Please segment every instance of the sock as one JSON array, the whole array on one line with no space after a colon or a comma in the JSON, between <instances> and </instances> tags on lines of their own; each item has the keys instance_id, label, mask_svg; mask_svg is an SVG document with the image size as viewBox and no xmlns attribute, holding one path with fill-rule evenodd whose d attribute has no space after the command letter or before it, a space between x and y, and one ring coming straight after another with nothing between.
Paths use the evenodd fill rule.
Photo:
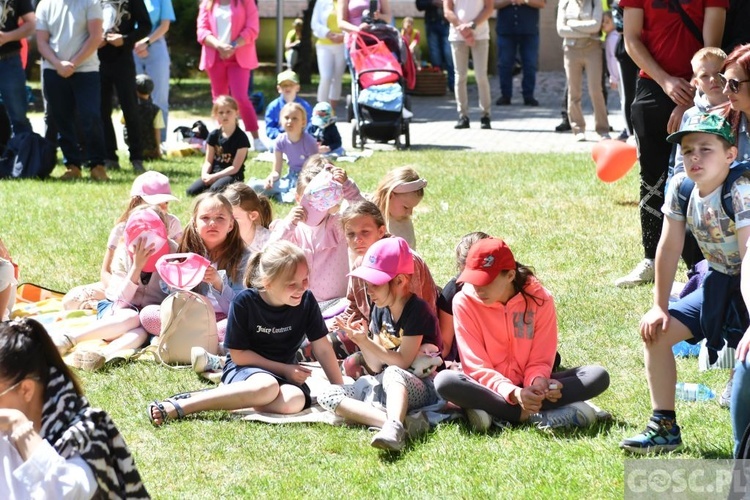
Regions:
<instances>
[{"instance_id":1,"label":"sock","mask_svg":"<svg viewBox=\"0 0 750 500\"><path fill-rule=\"evenodd\" d=\"M665 419L672 420L676 420L676 412L673 410L654 410L653 414L654 418L660 420Z\"/></svg>"}]
</instances>

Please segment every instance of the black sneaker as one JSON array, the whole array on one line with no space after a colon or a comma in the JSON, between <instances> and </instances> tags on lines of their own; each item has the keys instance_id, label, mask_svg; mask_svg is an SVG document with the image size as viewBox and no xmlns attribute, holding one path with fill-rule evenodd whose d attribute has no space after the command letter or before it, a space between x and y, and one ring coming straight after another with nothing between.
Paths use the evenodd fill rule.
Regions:
<instances>
[{"instance_id":1,"label":"black sneaker","mask_svg":"<svg viewBox=\"0 0 750 500\"><path fill-rule=\"evenodd\" d=\"M529 98L524 98L524 106L530 106L535 107L539 106L539 103L535 98L531 97Z\"/></svg>"},{"instance_id":2,"label":"black sneaker","mask_svg":"<svg viewBox=\"0 0 750 500\"><path fill-rule=\"evenodd\" d=\"M570 123L567 119L563 119L563 120L560 124L555 127L555 132L567 132L572 130Z\"/></svg>"},{"instance_id":3,"label":"black sneaker","mask_svg":"<svg viewBox=\"0 0 750 500\"><path fill-rule=\"evenodd\" d=\"M468 116L460 116L455 126L453 127L456 129L466 129L470 127L470 122Z\"/></svg>"},{"instance_id":4,"label":"black sneaker","mask_svg":"<svg viewBox=\"0 0 750 500\"><path fill-rule=\"evenodd\" d=\"M510 105L511 103L511 98L506 96L501 96L496 100L495 104L501 106L506 105Z\"/></svg>"},{"instance_id":5,"label":"black sneaker","mask_svg":"<svg viewBox=\"0 0 750 500\"><path fill-rule=\"evenodd\" d=\"M490 117L488 116L483 116L480 121L481 125L480 126L481 129L491 129L491 124Z\"/></svg>"}]
</instances>

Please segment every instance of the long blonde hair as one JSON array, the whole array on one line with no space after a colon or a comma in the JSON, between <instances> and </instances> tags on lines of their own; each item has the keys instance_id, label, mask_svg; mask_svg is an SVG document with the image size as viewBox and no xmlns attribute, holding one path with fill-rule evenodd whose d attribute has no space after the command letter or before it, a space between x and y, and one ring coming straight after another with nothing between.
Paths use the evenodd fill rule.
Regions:
<instances>
[{"instance_id":1,"label":"long blonde hair","mask_svg":"<svg viewBox=\"0 0 750 500\"><path fill-rule=\"evenodd\" d=\"M412 167L408 166L402 166L389 171L379 182L373 195L373 200L381 211L386 223L387 227L390 233L389 225L390 221L389 207L391 195L394 194L395 189L407 183L423 181L423 187L405 192L414 192L420 198L424 196L424 187L426 183Z\"/></svg>"}]
</instances>

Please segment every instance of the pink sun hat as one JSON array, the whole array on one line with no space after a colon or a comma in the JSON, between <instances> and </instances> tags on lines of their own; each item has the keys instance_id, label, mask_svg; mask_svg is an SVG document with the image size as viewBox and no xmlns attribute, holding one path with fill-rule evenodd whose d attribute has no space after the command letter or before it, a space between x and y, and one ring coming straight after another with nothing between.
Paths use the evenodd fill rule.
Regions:
<instances>
[{"instance_id":1,"label":"pink sun hat","mask_svg":"<svg viewBox=\"0 0 750 500\"><path fill-rule=\"evenodd\" d=\"M328 214L328 210L343 202L343 185L333 179L333 176L330 170L321 170L310 182L307 186L302 196L300 203L306 212L305 224L309 226L316 226L320 224Z\"/></svg>"},{"instance_id":2,"label":"pink sun hat","mask_svg":"<svg viewBox=\"0 0 750 500\"><path fill-rule=\"evenodd\" d=\"M135 246L138 240L145 239L147 245L153 245L156 250L149 258L143 269L144 272L154 272L156 269L155 265L157 260L162 256L170 252L169 243L166 227L161 217L152 208L147 208L138 210L131 214L126 223L125 230L125 241L128 254L132 257L134 252Z\"/></svg>"},{"instance_id":3,"label":"pink sun hat","mask_svg":"<svg viewBox=\"0 0 750 500\"><path fill-rule=\"evenodd\" d=\"M162 279L169 287L181 290L190 290L199 285L202 281L206 271L211 264L209 260L199 254L191 253L164 254L157 261L155 266L158 273Z\"/></svg>"},{"instance_id":4,"label":"pink sun hat","mask_svg":"<svg viewBox=\"0 0 750 500\"><path fill-rule=\"evenodd\" d=\"M347 275L357 277L375 285L384 285L400 274L414 274L414 260L412 252L407 242L402 237L388 237L377 241L366 252L361 265Z\"/></svg>"},{"instance_id":5,"label":"pink sun hat","mask_svg":"<svg viewBox=\"0 0 750 500\"><path fill-rule=\"evenodd\" d=\"M178 198L173 195L171 189L168 177L161 173L154 171L147 171L137 177L134 181L131 189L130 196L140 196L147 204L156 205L167 202L178 201Z\"/></svg>"}]
</instances>

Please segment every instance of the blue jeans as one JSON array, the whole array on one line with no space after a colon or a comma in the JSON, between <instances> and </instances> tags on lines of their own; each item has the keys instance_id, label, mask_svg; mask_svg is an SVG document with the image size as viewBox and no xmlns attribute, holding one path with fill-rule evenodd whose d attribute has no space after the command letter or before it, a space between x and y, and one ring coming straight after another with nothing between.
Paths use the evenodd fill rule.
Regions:
<instances>
[{"instance_id":1,"label":"blue jeans","mask_svg":"<svg viewBox=\"0 0 750 500\"><path fill-rule=\"evenodd\" d=\"M747 358L744 362L737 361L735 367L732 390L730 412L735 444L734 449L735 457L739 450L739 445L746 428L750 425L750 362Z\"/></svg>"},{"instance_id":2,"label":"blue jeans","mask_svg":"<svg viewBox=\"0 0 750 500\"><path fill-rule=\"evenodd\" d=\"M161 108L163 116L165 127L161 132L161 138L162 142L166 141L166 136L168 128L169 90L170 66L170 57L165 39L162 37L150 45L148 49L148 56L143 59L133 53L137 75L144 73L149 75L153 81L154 85L154 89L151 95L153 103Z\"/></svg>"},{"instance_id":3,"label":"blue jeans","mask_svg":"<svg viewBox=\"0 0 750 500\"><path fill-rule=\"evenodd\" d=\"M8 115L14 135L23 132L31 132L32 128L27 116L28 103L25 74L22 65L20 55L16 55L7 59L0 60L0 94Z\"/></svg>"},{"instance_id":4,"label":"blue jeans","mask_svg":"<svg viewBox=\"0 0 750 500\"><path fill-rule=\"evenodd\" d=\"M529 99L534 97L536 77L538 67L539 37L538 33L528 35L498 35L497 39L498 55L498 71L500 82L501 95L508 98L512 98L512 73L516 58L516 54L520 51L523 74L522 85L522 92L524 99Z\"/></svg>"},{"instance_id":5,"label":"blue jeans","mask_svg":"<svg viewBox=\"0 0 750 500\"><path fill-rule=\"evenodd\" d=\"M104 163L104 139L100 107L101 103L101 88L99 71L75 73L68 78L61 78L54 69L44 69L43 88L47 100L48 110L58 130L58 142L64 156L66 166L83 166L84 162L91 168ZM75 118L76 111L85 141L85 149L80 147L77 136Z\"/></svg>"},{"instance_id":6,"label":"blue jeans","mask_svg":"<svg viewBox=\"0 0 750 500\"><path fill-rule=\"evenodd\" d=\"M426 30L430 62L434 67L439 67L447 72L448 84L448 88L454 89L454 70L450 44L448 39L449 31L449 25L445 22L426 22Z\"/></svg>"}]
</instances>

